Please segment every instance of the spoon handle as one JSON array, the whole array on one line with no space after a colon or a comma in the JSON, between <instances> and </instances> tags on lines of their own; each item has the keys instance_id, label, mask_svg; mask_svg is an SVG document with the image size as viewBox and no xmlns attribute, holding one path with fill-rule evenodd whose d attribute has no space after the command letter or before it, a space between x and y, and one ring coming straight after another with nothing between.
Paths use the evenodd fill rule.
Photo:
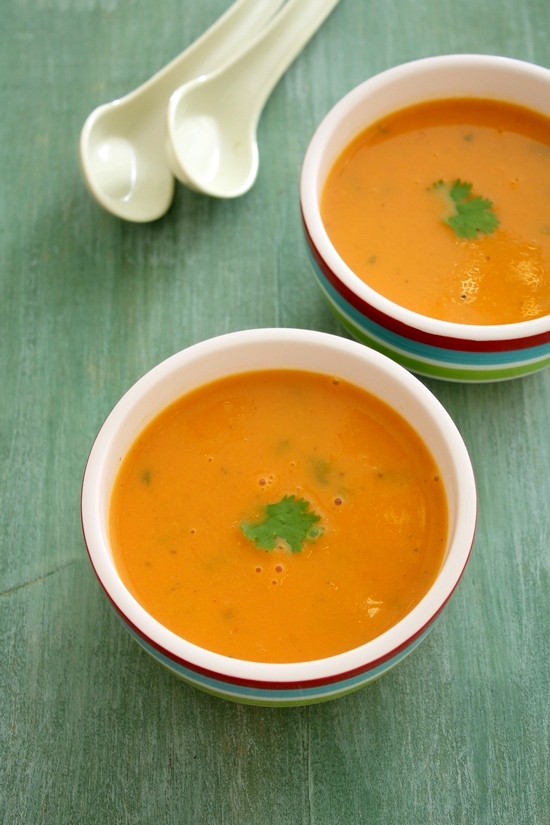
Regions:
<instances>
[{"instance_id":1,"label":"spoon handle","mask_svg":"<svg viewBox=\"0 0 550 825\"><path fill-rule=\"evenodd\" d=\"M253 96L258 116L276 84L285 72L340 0L287 0L285 6L257 36L249 48L239 55L232 64L235 68L243 87L247 88L248 95ZM253 72L248 69L251 65L255 66ZM231 73L230 66L227 73Z\"/></svg>"},{"instance_id":2,"label":"spoon handle","mask_svg":"<svg viewBox=\"0 0 550 825\"><path fill-rule=\"evenodd\" d=\"M139 87L125 96L124 100L152 91L154 95L155 109L159 110L167 105L170 95L178 86L195 78L214 71L235 58L249 42L273 17L285 0L236 0L218 20L217 20L196 40L181 53Z\"/></svg>"}]
</instances>

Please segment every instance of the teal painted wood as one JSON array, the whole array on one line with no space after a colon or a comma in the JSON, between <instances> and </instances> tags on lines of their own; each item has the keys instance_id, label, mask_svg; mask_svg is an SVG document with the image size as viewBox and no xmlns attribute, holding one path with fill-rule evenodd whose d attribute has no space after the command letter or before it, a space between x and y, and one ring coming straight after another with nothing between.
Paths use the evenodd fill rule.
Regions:
<instances>
[{"instance_id":1,"label":"teal painted wood","mask_svg":"<svg viewBox=\"0 0 550 825\"><path fill-rule=\"evenodd\" d=\"M424 643L390 674L355 694L317 707L272 709L233 705L186 686L149 659L120 626L101 593L85 556L78 516L79 487L87 452L103 419L127 387L153 365L187 344L237 328L280 325L341 331L312 279L300 229L297 186L301 160L315 125L342 94L373 73L408 59L456 51L498 53L550 65L547 0L451 3L446 0L344 0L277 87L260 123L261 174L250 195L231 203L213 201L179 188L171 212L148 227L125 224L102 212L87 195L77 169L77 143L81 126L90 109L135 87L187 45L228 6L226 0L144 2L140 0L21 0L4 10L0 38L3 114L0 124L0 461L0 810L7 825L121 825L154 822L184 825L395 825L545 825L549 820L549 581L550 371L500 384L470 386L425 379L462 429L477 472L480 501L479 531L471 563L447 612Z\"/></svg>"}]
</instances>

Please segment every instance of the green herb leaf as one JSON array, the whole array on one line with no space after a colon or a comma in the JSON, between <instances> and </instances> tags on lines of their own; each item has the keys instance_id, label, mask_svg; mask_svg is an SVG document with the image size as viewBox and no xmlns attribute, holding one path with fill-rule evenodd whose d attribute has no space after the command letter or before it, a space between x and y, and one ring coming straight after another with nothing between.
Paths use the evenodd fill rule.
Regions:
<instances>
[{"instance_id":1,"label":"green herb leaf","mask_svg":"<svg viewBox=\"0 0 550 825\"><path fill-rule=\"evenodd\" d=\"M489 234L495 231L499 224L499 220L493 211L493 204L490 200L477 196L471 196L472 184L457 179L449 186L441 180L432 185L432 189L443 192L451 201L456 212L444 220L454 231L459 238L477 238L480 233Z\"/></svg>"},{"instance_id":2,"label":"green herb leaf","mask_svg":"<svg viewBox=\"0 0 550 825\"><path fill-rule=\"evenodd\" d=\"M268 550L274 550L279 539L285 541L294 553L301 552L303 541L316 539L323 531L323 527L313 527L322 518L313 511L309 510L309 502L302 498L298 499L292 495L284 496L278 503L266 505L264 517L260 522L253 524L245 522L241 523L240 527L247 538L255 543L258 548Z\"/></svg>"}]
</instances>

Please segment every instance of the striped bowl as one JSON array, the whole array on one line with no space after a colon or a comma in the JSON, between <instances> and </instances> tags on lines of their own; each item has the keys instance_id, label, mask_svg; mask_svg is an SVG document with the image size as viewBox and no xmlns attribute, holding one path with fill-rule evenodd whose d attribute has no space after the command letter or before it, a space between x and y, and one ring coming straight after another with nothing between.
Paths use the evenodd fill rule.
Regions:
<instances>
[{"instance_id":1,"label":"striped bowl","mask_svg":"<svg viewBox=\"0 0 550 825\"><path fill-rule=\"evenodd\" d=\"M388 355L413 372L431 377L464 382L504 380L528 374L550 365L550 315L514 324L489 325L470 325L447 322L427 317L396 304L368 286L345 264L331 244L322 222L319 205L325 181L334 162L349 143L368 126L393 111L430 99L471 96L496 99L526 106L550 117L550 70L510 58L476 55L451 55L422 59L390 69L364 82L341 99L321 122L308 147L303 164L300 187L303 226L314 274L323 294L347 331L358 340Z\"/></svg>"},{"instance_id":2,"label":"striped bowl","mask_svg":"<svg viewBox=\"0 0 550 825\"><path fill-rule=\"evenodd\" d=\"M90 561L109 601L133 638L157 661L190 684L222 698L253 704L272 706L299 705L329 700L357 689L394 667L420 643L444 608L461 577L469 557L475 531L477 499L472 467L465 445L451 418L433 395L414 375L383 355L346 338L313 331L285 329L265 329L232 333L199 343L167 359L141 378L121 399L105 421L93 445L85 468L81 500L82 527ZM109 539L109 512L111 493L120 462L145 426L168 405L192 389L228 374L271 368L299 369L341 377L377 395L406 418L427 444L437 462L448 498L449 532L444 563L431 589L412 611L388 631L363 646L326 659L286 664L260 663L231 659L192 644L164 627L139 604L123 584L114 562Z\"/></svg>"}]
</instances>

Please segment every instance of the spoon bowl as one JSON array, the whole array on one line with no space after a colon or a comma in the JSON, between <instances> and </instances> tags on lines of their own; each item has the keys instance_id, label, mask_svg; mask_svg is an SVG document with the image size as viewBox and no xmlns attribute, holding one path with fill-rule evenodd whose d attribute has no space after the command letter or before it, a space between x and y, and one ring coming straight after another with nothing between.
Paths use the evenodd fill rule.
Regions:
<instances>
[{"instance_id":1,"label":"spoon bowl","mask_svg":"<svg viewBox=\"0 0 550 825\"><path fill-rule=\"evenodd\" d=\"M175 181L165 154L165 113L172 92L184 83L226 64L262 29L282 4L283 0L237 0L234 4L193 44L145 83L123 98L101 105L90 114L83 127L80 139L80 164L83 177L92 195L106 209L118 217L135 222L147 222L160 218L169 208L174 197Z\"/></svg>"},{"instance_id":2,"label":"spoon bowl","mask_svg":"<svg viewBox=\"0 0 550 825\"><path fill-rule=\"evenodd\" d=\"M183 86L173 93L168 107L167 156L174 175L192 189L220 198L234 198L247 192L256 180L259 164L256 130L264 104L279 79L340 0L288 0L284 7L255 39L253 43L232 62L206 77L199 77Z\"/></svg>"},{"instance_id":3,"label":"spoon bowl","mask_svg":"<svg viewBox=\"0 0 550 825\"><path fill-rule=\"evenodd\" d=\"M258 174L259 156L256 133L259 112L246 111L245 102L248 98L223 93L227 75L219 75L213 83L204 78L199 78L184 86L174 96L172 104L178 108L167 144L167 156L177 178L191 189L210 195L225 198L232 198L242 195L252 187Z\"/></svg>"}]
</instances>

